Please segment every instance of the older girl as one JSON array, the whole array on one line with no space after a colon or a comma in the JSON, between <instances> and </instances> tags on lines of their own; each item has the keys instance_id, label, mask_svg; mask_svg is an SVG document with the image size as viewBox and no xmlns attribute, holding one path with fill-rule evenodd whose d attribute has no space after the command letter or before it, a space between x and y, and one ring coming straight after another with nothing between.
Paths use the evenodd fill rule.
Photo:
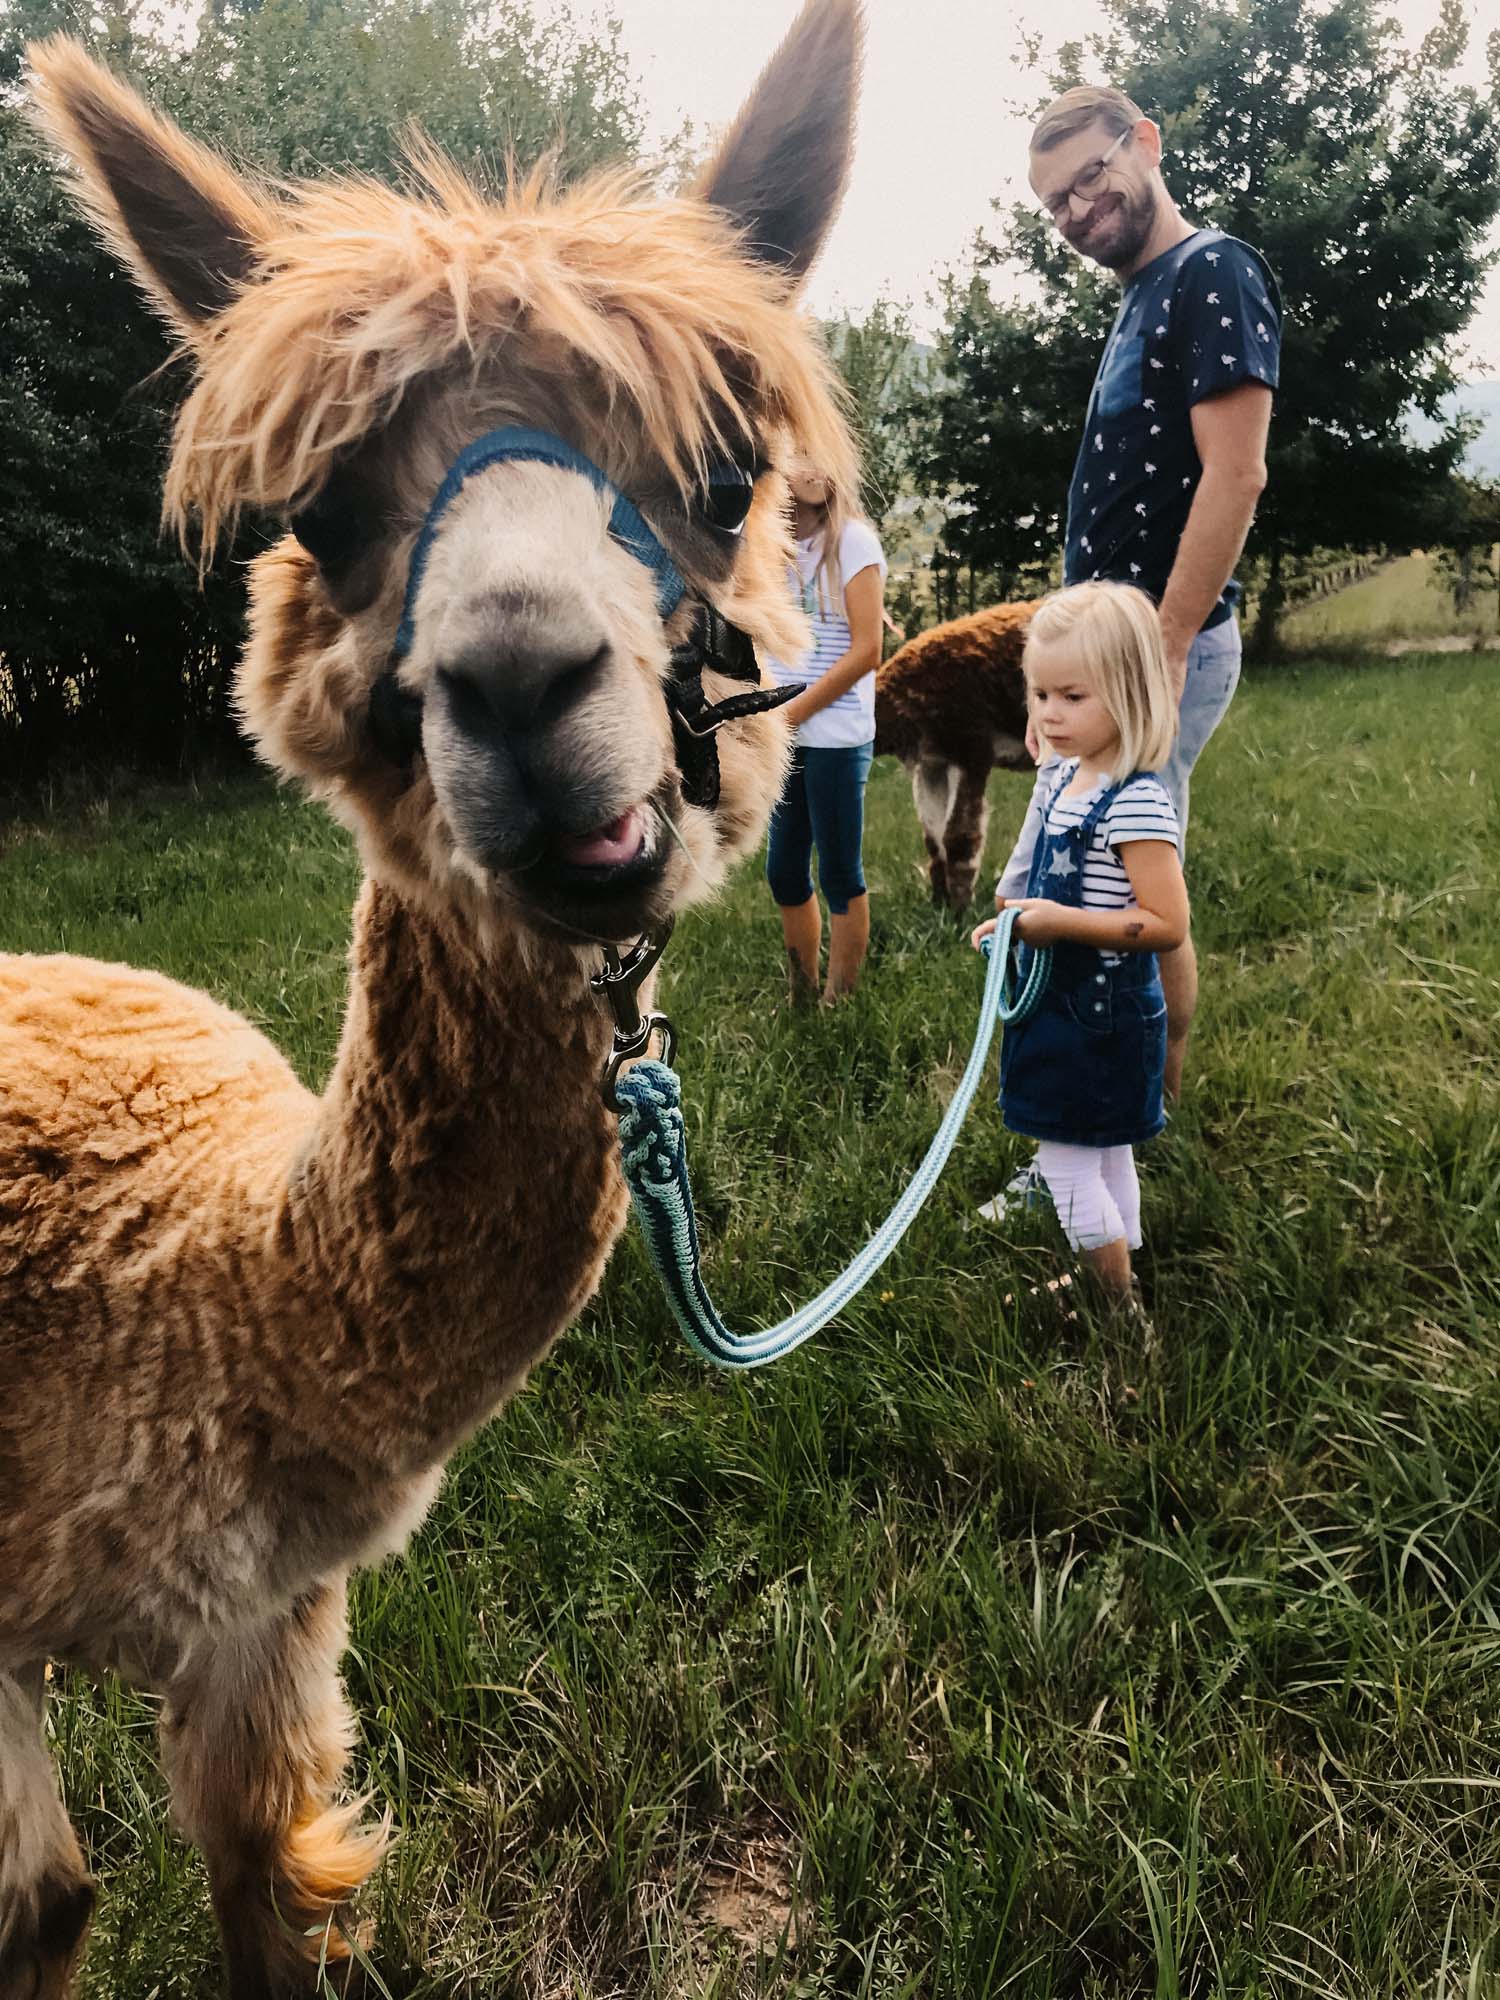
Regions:
<instances>
[{"instance_id":1,"label":"older girl","mask_svg":"<svg viewBox=\"0 0 1500 2000\"><path fill-rule=\"evenodd\" d=\"M790 481L796 512L796 586L812 625L813 645L797 662L766 661L774 680L802 689L782 712L796 727L793 765L770 827L766 874L780 911L793 993L818 991L822 925L811 873L812 849L817 848L819 882L830 911L830 943L824 1000L834 1000L854 990L869 943L869 910L862 864L864 797L874 746L874 674L881 658L882 600L886 565L876 533L823 473L800 467Z\"/></svg>"}]
</instances>

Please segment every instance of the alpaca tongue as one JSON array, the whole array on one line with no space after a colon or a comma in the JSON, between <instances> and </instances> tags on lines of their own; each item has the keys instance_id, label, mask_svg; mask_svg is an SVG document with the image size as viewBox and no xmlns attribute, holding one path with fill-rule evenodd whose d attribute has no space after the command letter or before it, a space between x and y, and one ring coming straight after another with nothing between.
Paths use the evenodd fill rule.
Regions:
<instances>
[{"instance_id":1,"label":"alpaca tongue","mask_svg":"<svg viewBox=\"0 0 1500 2000\"><path fill-rule=\"evenodd\" d=\"M612 822L587 834L562 836L557 843L558 851L565 860L582 866L602 866L619 865L635 859L643 847L645 838L644 818L639 808L632 808Z\"/></svg>"}]
</instances>

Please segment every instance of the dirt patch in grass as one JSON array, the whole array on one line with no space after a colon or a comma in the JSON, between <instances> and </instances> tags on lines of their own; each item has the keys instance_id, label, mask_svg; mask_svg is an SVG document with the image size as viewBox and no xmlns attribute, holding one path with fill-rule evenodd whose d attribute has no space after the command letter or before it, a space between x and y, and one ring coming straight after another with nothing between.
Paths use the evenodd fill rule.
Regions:
<instances>
[{"instance_id":1,"label":"dirt patch in grass","mask_svg":"<svg viewBox=\"0 0 1500 2000\"><path fill-rule=\"evenodd\" d=\"M736 1844L723 1846L718 1857L706 1866L689 1915L694 1929L729 1937L758 1952L775 1952L784 1942L788 1951L797 1949L806 1921L795 1905L795 1858L790 1840L777 1830L767 1829L741 1835Z\"/></svg>"}]
</instances>

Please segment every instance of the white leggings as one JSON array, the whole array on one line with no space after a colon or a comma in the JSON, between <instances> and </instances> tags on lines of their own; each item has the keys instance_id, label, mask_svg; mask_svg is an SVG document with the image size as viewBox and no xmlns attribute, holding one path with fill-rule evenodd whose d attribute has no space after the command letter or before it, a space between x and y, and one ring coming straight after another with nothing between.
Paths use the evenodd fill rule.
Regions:
<instances>
[{"instance_id":1,"label":"white leggings","mask_svg":"<svg viewBox=\"0 0 1500 2000\"><path fill-rule=\"evenodd\" d=\"M1105 1149L1040 1140L1036 1158L1037 1169L1046 1184L1069 1243L1076 1250L1098 1249L1123 1237L1130 1249L1140 1248L1140 1194L1132 1148L1126 1144Z\"/></svg>"}]
</instances>

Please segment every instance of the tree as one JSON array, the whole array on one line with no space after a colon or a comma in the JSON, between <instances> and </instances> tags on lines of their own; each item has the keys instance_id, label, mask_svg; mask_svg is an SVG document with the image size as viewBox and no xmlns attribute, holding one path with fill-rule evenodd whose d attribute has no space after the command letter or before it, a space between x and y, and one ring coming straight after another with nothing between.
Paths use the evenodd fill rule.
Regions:
<instances>
[{"instance_id":1,"label":"tree","mask_svg":"<svg viewBox=\"0 0 1500 2000\"><path fill-rule=\"evenodd\" d=\"M1473 608L1477 592L1490 588L1497 590L1497 616L1500 616L1500 486L1465 477L1454 481L1452 518L1444 533L1443 545L1437 552L1437 571L1450 588L1456 613L1463 615Z\"/></svg>"},{"instance_id":2,"label":"tree","mask_svg":"<svg viewBox=\"0 0 1500 2000\"><path fill-rule=\"evenodd\" d=\"M1281 383L1272 435L1269 482L1250 544L1266 560L1256 644L1274 640L1284 559L1319 546L1410 546L1428 539L1443 510L1464 437L1456 424L1420 447L1405 428L1413 406L1432 417L1454 382L1454 352L1492 258L1483 245L1500 206L1500 36L1491 37L1488 87L1481 91L1454 81L1467 35L1459 0L1444 0L1441 21L1413 56L1402 55L1385 0L1105 0L1111 29L1096 42L1059 51L1046 96L1086 76L1115 81L1163 125L1168 183L1187 215L1254 242L1279 276L1286 312ZM1019 205L978 249L976 283L952 288L939 358L949 415L931 420L921 460L930 487L950 486L974 512L951 524L951 541L1002 572L1028 574L1027 531L1001 524L1002 515L1035 514L1034 571L1065 500L1067 466L1116 292L1109 278L1078 261L1036 210ZM1004 271L1040 304L1001 304L990 297L990 274ZM986 456L983 437L1005 442Z\"/></svg>"},{"instance_id":3,"label":"tree","mask_svg":"<svg viewBox=\"0 0 1500 2000\"><path fill-rule=\"evenodd\" d=\"M544 19L524 9L466 14L451 0L216 0L195 23L166 36L147 0L126 0L107 15L78 0L0 0L0 432L7 441L0 468L0 761L36 764L86 735L127 756L189 752L205 734L229 736L228 681L243 619L242 563L266 539L267 525L250 525L200 592L194 571L158 533L159 496L172 408L182 391L169 337L95 238L23 119L21 82L26 41L61 28L78 34L194 133L276 177L351 168L390 178L400 173L403 141L414 119L476 173L496 179L551 152L562 178L638 151L642 117L613 28L583 33L566 14Z\"/></svg>"},{"instance_id":4,"label":"tree","mask_svg":"<svg viewBox=\"0 0 1500 2000\"><path fill-rule=\"evenodd\" d=\"M636 155L642 138L642 114L614 29L583 35L566 12L551 18L524 6L492 10L435 0L220 0L204 16L185 60L173 66L159 95L169 113L239 158L279 176L314 177L333 168L395 178L401 171L404 140L418 126L480 178L500 186L512 159L524 170L549 153L562 179Z\"/></svg>"},{"instance_id":5,"label":"tree","mask_svg":"<svg viewBox=\"0 0 1500 2000\"><path fill-rule=\"evenodd\" d=\"M1092 340L1082 331L1091 321L1035 306L1002 306L992 297L984 273L999 253L982 245L979 269L963 280L950 278L945 286L946 320L926 382L906 403L910 455L916 484L944 500L948 514L942 540L949 563L991 577L999 597L1034 595L1047 588L1061 548L1067 489L1081 421L1107 316L1097 308L1090 316L1098 337Z\"/></svg>"},{"instance_id":6,"label":"tree","mask_svg":"<svg viewBox=\"0 0 1500 2000\"><path fill-rule=\"evenodd\" d=\"M860 499L863 510L878 526L883 524L903 490L907 468L901 416L911 385L920 372L920 359L907 310L889 301L878 300L862 320L848 318L828 323L823 331L848 393L850 419L861 454L863 481Z\"/></svg>"},{"instance_id":7,"label":"tree","mask_svg":"<svg viewBox=\"0 0 1500 2000\"><path fill-rule=\"evenodd\" d=\"M191 574L157 535L159 476L166 422L164 387L155 377L170 353L165 336L139 304L129 281L102 253L22 121L16 100L23 39L61 24L53 8L10 4L0 16L0 431L7 443L0 461L0 649L6 665L4 720L27 761L48 756L86 714L100 735L127 741L155 726L166 691L168 728L175 734L187 720L186 668L202 696L201 663L233 629L234 612L222 588L198 599Z\"/></svg>"}]
</instances>

